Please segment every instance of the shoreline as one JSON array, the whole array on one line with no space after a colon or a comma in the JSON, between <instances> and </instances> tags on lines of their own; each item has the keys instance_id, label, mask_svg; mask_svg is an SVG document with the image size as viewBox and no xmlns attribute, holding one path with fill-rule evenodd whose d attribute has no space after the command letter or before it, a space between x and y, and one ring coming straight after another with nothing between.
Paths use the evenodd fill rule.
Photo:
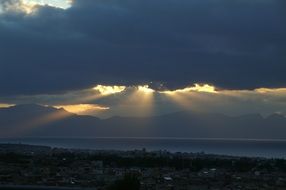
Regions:
<instances>
[{"instance_id":1,"label":"shoreline","mask_svg":"<svg viewBox=\"0 0 286 190\"><path fill-rule=\"evenodd\" d=\"M19 144L25 144L43 146L47 146L59 148L90 150L98 150L123 151L140 150L144 148L150 151L154 151L165 150L174 153L176 152L191 153L203 152L207 154L213 154L234 156L247 157L284 158L286 158L286 141L263 141L251 140L207 139L171 139L163 138L165 139L135 138L42 138L36 137L38 138L0 138L0 143Z\"/></svg>"},{"instance_id":2,"label":"shoreline","mask_svg":"<svg viewBox=\"0 0 286 190\"><path fill-rule=\"evenodd\" d=\"M255 156L244 156L224 154L208 153L203 151L197 152L179 152L181 151L174 152L162 149L158 150L147 150L146 148L138 149L123 150L109 149L99 149L77 148L56 147L45 145L30 144L18 143L0 143L0 156L3 152L7 153L26 154L47 154L50 152L54 151L74 153L81 153L102 154L100 153L107 154L115 154L135 152L150 153L160 153L164 154L175 155L179 154L192 156L199 157L208 157L227 159L239 159L241 158L265 160L277 159L286 160L286 158L282 158Z\"/></svg>"}]
</instances>

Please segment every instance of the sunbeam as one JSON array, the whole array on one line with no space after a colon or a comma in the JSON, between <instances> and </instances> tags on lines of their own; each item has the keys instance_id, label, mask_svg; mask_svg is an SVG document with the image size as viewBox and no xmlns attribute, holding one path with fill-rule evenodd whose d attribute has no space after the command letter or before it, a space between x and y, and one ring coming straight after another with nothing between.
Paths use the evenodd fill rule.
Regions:
<instances>
[{"instance_id":1,"label":"sunbeam","mask_svg":"<svg viewBox=\"0 0 286 190\"><path fill-rule=\"evenodd\" d=\"M18 124L17 131L17 133L24 135L28 134L33 129L38 127L42 127L48 124L68 118L73 116L75 114L65 111L67 110L61 109L57 109L55 112L55 110L45 114L23 123Z\"/></svg>"},{"instance_id":2,"label":"sunbeam","mask_svg":"<svg viewBox=\"0 0 286 190\"><path fill-rule=\"evenodd\" d=\"M166 96L169 100L174 102L185 109L189 109L188 110L192 109L193 104L192 103L192 98L197 97L196 93L213 93L215 94L219 92L217 92L215 87L208 84L199 84L195 83L194 86L181 89L163 91L159 91L159 93Z\"/></svg>"},{"instance_id":3,"label":"sunbeam","mask_svg":"<svg viewBox=\"0 0 286 190\"><path fill-rule=\"evenodd\" d=\"M144 85L140 86L136 86L134 91L130 96L126 97L125 102L125 104L130 105L131 105L134 107L136 107L136 109L135 109L138 114L142 116L148 116L153 114L154 98L154 96L155 90L151 89L148 85Z\"/></svg>"}]
</instances>

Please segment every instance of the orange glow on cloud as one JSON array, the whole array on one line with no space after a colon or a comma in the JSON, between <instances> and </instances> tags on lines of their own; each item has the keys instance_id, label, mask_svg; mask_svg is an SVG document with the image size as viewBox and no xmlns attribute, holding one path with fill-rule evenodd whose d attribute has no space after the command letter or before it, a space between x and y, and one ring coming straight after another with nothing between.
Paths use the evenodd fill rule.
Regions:
<instances>
[{"instance_id":1,"label":"orange glow on cloud","mask_svg":"<svg viewBox=\"0 0 286 190\"><path fill-rule=\"evenodd\" d=\"M93 88L95 90L99 92L103 95L109 95L119 93L125 90L127 88L124 86L111 86L97 85L97 86Z\"/></svg>"},{"instance_id":2,"label":"orange glow on cloud","mask_svg":"<svg viewBox=\"0 0 286 190\"><path fill-rule=\"evenodd\" d=\"M194 106L192 101L194 101L193 98L197 98L198 96L199 95L194 92L201 93L205 93L214 94L218 93L215 87L208 84L197 84L197 83L193 85L195 86L188 87L181 89L174 90L170 91L159 91L160 94L164 94L169 100L174 102L182 107L186 109L191 109L193 105Z\"/></svg>"},{"instance_id":3,"label":"orange glow on cloud","mask_svg":"<svg viewBox=\"0 0 286 190\"><path fill-rule=\"evenodd\" d=\"M150 86L147 85L143 85L141 86L136 87L138 88L138 91L140 91L144 93L152 93L156 91L148 87Z\"/></svg>"},{"instance_id":4,"label":"orange glow on cloud","mask_svg":"<svg viewBox=\"0 0 286 190\"><path fill-rule=\"evenodd\" d=\"M256 91L254 92L263 93L261 94L272 93L278 93L276 94L282 93L286 93L286 88L259 88L254 90Z\"/></svg>"},{"instance_id":5,"label":"orange glow on cloud","mask_svg":"<svg viewBox=\"0 0 286 190\"><path fill-rule=\"evenodd\" d=\"M162 91L159 93L168 94L185 93L194 91L199 92L216 93L217 93L217 92L214 86L208 85L210 84L205 84L201 85L196 83L197 84L193 84L195 85L191 87L182 88L184 89L179 89L171 91Z\"/></svg>"},{"instance_id":6,"label":"orange glow on cloud","mask_svg":"<svg viewBox=\"0 0 286 190\"><path fill-rule=\"evenodd\" d=\"M14 104L10 104L0 103L0 108L6 108L16 105Z\"/></svg>"},{"instance_id":7,"label":"orange glow on cloud","mask_svg":"<svg viewBox=\"0 0 286 190\"><path fill-rule=\"evenodd\" d=\"M62 108L68 111L69 112L77 114L88 113L86 112L102 111L110 109L109 107L105 107L97 105L91 104L79 104L75 105L64 105L54 106L57 108Z\"/></svg>"}]
</instances>

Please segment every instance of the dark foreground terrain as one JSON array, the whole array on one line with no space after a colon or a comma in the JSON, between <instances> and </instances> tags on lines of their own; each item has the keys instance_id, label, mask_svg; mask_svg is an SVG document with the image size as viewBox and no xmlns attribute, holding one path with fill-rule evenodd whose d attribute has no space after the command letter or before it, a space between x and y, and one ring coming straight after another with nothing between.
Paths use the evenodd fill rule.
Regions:
<instances>
[{"instance_id":1,"label":"dark foreground terrain","mask_svg":"<svg viewBox=\"0 0 286 190\"><path fill-rule=\"evenodd\" d=\"M209 155L202 153L171 153L164 151L149 152L145 150L123 151L98 151L51 148L43 146L0 144L0 189L36 189L53 189L55 190L68 189L80 190L78 189L115 190L135 190L140 189L145 190L166 190L170 189L179 190L188 190L221 189L225 190L244 189L248 190L261 189L278 190L286 189L286 160L280 159L248 158L213 155Z\"/></svg>"}]
</instances>

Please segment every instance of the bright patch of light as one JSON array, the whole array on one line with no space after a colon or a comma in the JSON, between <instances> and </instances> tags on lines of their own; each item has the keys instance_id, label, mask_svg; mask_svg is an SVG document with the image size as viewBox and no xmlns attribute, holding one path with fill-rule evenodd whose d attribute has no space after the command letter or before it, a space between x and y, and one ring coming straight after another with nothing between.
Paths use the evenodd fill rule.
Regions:
<instances>
[{"instance_id":1,"label":"bright patch of light","mask_svg":"<svg viewBox=\"0 0 286 190\"><path fill-rule=\"evenodd\" d=\"M2 3L0 3L0 13L10 12L22 12L26 14L31 14L37 10L40 6L48 6L63 9L67 9L71 7L72 5L72 0L16 0L14 1L9 1Z\"/></svg>"},{"instance_id":2,"label":"bright patch of light","mask_svg":"<svg viewBox=\"0 0 286 190\"><path fill-rule=\"evenodd\" d=\"M14 104L6 104L0 103L0 108L6 108L14 106Z\"/></svg>"},{"instance_id":3,"label":"bright patch of light","mask_svg":"<svg viewBox=\"0 0 286 190\"><path fill-rule=\"evenodd\" d=\"M38 6L36 5L44 6L48 6L55 7L63 9L66 9L71 7L72 1L70 0L21 0L22 3L27 6Z\"/></svg>"},{"instance_id":4,"label":"bright patch of light","mask_svg":"<svg viewBox=\"0 0 286 190\"><path fill-rule=\"evenodd\" d=\"M98 91L103 95L109 95L119 93L125 90L127 88L124 86L110 86L98 85L92 89L94 89L94 90Z\"/></svg>"},{"instance_id":5,"label":"bright patch of light","mask_svg":"<svg viewBox=\"0 0 286 190\"><path fill-rule=\"evenodd\" d=\"M256 92L264 94L269 93L277 93L277 94L281 93L285 93L286 92L286 88L259 88L254 90L256 91Z\"/></svg>"},{"instance_id":6,"label":"bright patch of light","mask_svg":"<svg viewBox=\"0 0 286 190\"><path fill-rule=\"evenodd\" d=\"M191 87L187 87L183 89L179 89L171 91L161 91L160 93L170 94L181 93L194 91L201 92L213 93L217 93L217 92L214 86L213 86L206 84L201 85L199 84L195 84L195 86Z\"/></svg>"},{"instance_id":7,"label":"bright patch of light","mask_svg":"<svg viewBox=\"0 0 286 190\"><path fill-rule=\"evenodd\" d=\"M142 86L138 86L138 90L145 93L152 93L156 91L150 88L149 87L148 85L144 85Z\"/></svg>"},{"instance_id":8,"label":"bright patch of light","mask_svg":"<svg viewBox=\"0 0 286 190\"><path fill-rule=\"evenodd\" d=\"M130 87L132 93L123 100L123 105L125 105L133 107L132 114L134 114L142 116L149 116L153 114L155 90L151 89L148 85L143 85L139 86L134 86Z\"/></svg>"},{"instance_id":9,"label":"bright patch of light","mask_svg":"<svg viewBox=\"0 0 286 190\"><path fill-rule=\"evenodd\" d=\"M77 104L75 105L64 105L54 106L57 108L62 108L69 112L78 114L90 112L104 110L108 110L109 108L110 107L105 107L97 105L91 104Z\"/></svg>"},{"instance_id":10,"label":"bright patch of light","mask_svg":"<svg viewBox=\"0 0 286 190\"><path fill-rule=\"evenodd\" d=\"M18 8L17 6L18 9L23 11L28 14L31 14L36 8L37 4L34 4L30 3L32 4L29 3L25 4L27 3L22 3Z\"/></svg>"}]
</instances>

